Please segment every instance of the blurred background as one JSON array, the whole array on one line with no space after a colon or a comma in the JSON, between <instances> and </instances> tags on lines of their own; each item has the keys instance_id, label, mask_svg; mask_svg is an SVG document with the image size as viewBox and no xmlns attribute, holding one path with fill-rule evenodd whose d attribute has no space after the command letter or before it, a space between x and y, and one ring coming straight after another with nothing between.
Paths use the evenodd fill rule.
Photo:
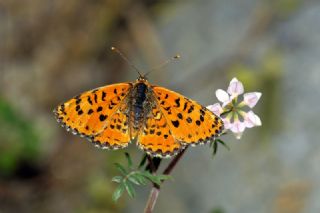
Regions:
<instances>
[{"instance_id":1,"label":"blurred background","mask_svg":"<svg viewBox=\"0 0 320 213\"><path fill-rule=\"evenodd\" d=\"M99 150L84 139L67 133L55 120L52 111L55 106L84 91L108 84L135 80L137 75L118 55L110 51L110 46L117 46L143 71L157 65L179 52L182 59L150 75L149 79L152 83L169 88L207 105L217 102L214 93L217 88L226 89L232 77L236 77L244 83L246 91L259 91L264 94L254 111L261 117L263 127L247 130L239 142L231 135L222 138L231 147L230 151L222 148L216 157L212 158L210 147L204 146L189 149L172 174L175 180L164 183L154 212L254 213L309 213L320 212L320 146L319 141L320 27L320 0L205 0L197 1L117 0L54 0L1 0L0 5L0 212L47 212L51 213L78 212L142 212L151 186L137 188L137 198L130 200L126 194L116 204L110 199L116 186L110 179L117 173L112 163L124 161L124 150L114 151ZM132 145L128 149L137 164L143 152Z\"/></svg>"}]
</instances>

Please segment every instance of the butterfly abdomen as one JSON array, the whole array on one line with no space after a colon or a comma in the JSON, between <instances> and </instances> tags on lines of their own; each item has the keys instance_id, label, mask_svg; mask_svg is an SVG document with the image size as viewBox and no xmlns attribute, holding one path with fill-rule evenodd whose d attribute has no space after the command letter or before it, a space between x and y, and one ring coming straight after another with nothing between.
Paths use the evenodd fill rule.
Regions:
<instances>
[{"instance_id":1,"label":"butterfly abdomen","mask_svg":"<svg viewBox=\"0 0 320 213\"><path fill-rule=\"evenodd\" d=\"M146 100L147 85L146 85L143 83L138 83L135 87L135 89L133 99L133 104L134 120L135 126L137 126L143 118L144 114L144 103Z\"/></svg>"}]
</instances>

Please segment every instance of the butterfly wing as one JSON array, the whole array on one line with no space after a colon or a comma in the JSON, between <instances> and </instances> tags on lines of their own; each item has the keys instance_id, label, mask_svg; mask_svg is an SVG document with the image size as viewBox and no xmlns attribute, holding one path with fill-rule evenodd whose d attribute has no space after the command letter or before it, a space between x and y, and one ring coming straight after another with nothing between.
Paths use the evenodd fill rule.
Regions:
<instances>
[{"instance_id":1,"label":"butterfly wing","mask_svg":"<svg viewBox=\"0 0 320 213\"><path fill-rule=\"evenodd\" d=\"M130 137L128 106L125 100L119 104L120 105L116 110L110 117L107 121L105 126L103 130L98 134L94 135L88 138L97 146L106 149L114 149L123 148L127 146L131 140Z\"/></svg>"},{"instance_id":2,"label":"butterfly wing","mask_svg":"<svg viewBox=\"0 0 320 213\"><path fill-rule=\"evenodd\" d=\"M126 122L127 119L125 113L125 101L132 88L132 83L119 83L102 87L89 91L83 93L58 106L54 111L57 119L68 131L70 130L75 134L79 134L80 136L84 136L92 140L97 143L104 143L104 145L111 147L117 142L128 143L129 139L126 137L127 131L123 126L129 125ZM121 124L120 132L119 129L112 130L112 126L116 126ZM110 132L109 138L106 136L109 130ZM116 122L113 120L120 121L115 123Z\"/></svg>"},{"instance_id":3,"label":"butterfly wing","mask_svg":"<svg viewBox=\"0 0 320 213\"><path fill-rule=\"evenodd\" d=\"M158 105L164 117L165 117L172 134L175 139L186 145L192 144L196 144L210 141L220 134L223 129L223 123L221 119L209 110L196 102L185 97L177 93L162 87L156 86L151 86L154 95Z\"/></svg>"},{"instance_id":4,"label":"butterfly wing","mask_svg":"<svg viewBox=\"0 0 320 213\"><path fill-rule=\"evenodd\" d=\"M137 145L142 149L148 153L154 156L161 157L169 157L179 152L179 151L185 147L179 141L175 139L171 133L171 130L164 115L163 114L157 104L153 104L150 111L145 119L143 126L137 139ZM155 103L152 98L149 102Z\"/></svg>"}]
</instances>

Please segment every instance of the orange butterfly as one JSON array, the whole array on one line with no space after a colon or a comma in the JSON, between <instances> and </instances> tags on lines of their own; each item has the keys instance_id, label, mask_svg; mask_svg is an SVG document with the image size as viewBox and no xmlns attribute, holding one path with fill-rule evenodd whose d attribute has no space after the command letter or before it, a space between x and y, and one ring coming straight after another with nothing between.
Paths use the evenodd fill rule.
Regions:
<instances>
[{"instance_id":1,"label":"orange butterfly","mask_svg":"<svg viewBox=\"0 0 320 213\"><path fill-rule=\"evenodd\" d=\"M162 87L151 85L143 75L141 75L135 82L121 83L109 85L85 92L60 105L54 110L57 120L69 131L73 133L87 138L97 146L106 149L115 149L127 147L131 141L136 140L138 146L152 156L163 157L169 157L175 155L188 145L193 145L200 144L211 141L223 131L223 123L221 119L205 107L177 93Z\"/></svg>"}]
</instances>

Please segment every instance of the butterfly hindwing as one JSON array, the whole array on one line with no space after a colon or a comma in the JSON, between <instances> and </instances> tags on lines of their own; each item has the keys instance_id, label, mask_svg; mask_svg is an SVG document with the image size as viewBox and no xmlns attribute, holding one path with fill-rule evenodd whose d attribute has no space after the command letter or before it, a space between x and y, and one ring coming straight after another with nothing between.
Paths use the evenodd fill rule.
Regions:
<instances>
[{"instance_id":1,"label":"butterfly hindwing","mask_svg":"<svg viewBox=\"0 0 320 213\"><path fill-rule=\"evenodd\" d=\"M169 157L179 152L179 151L185 147L175 139L171 133L171 131L166 119L157 105L154 105L145 119L144 124L138 136L137 145L145 151L154 156L163 157Z\"/></svg>"},{"instance_id":2,"label":"butterfly hindwing","mask_svg":"<svg viewBox=\"0 0 320 213\"><path fill-rule=\"evenodd\" d=\"M127 110L127 106L126 102L122 102L118 108L116 110L107 120L106 126L104 128L102 132L98 134L91 137L90 139L93 143L99 147L103 148L112 149L124 148L125 147L129 144L130 140L128 116Z\"/></svg>"},{"instance_id":3,"label":"butterfly hindwing","mask_svg":"<svg viewBox=\"0 0 320 213\"><path fill-rule=\"evenodd\" d=\"M57 107L54 111L56 115L57 120L63 124L66 128L76 134L89 137L98 134L103 131L109 118L114 114L119 107L120 103L124 100L126 96L129 92L132 87L132 83L120 83L98 88L90 91L85 92L73 98Z\"/></svg>"},{"instance_id":4,"label":"butterfly hindwing","mask_svg":"<svg viewBox=\"0 0 320 213\"><path fill-rule=\"evenodd\" d=\"M173 137L180 141L184 144L194 144L206 142L212 140L221 133L223 127L223 123L221 119L209 110L194 101L187 98L177 93L162 87L156 86L152 86L153 92L158 104L170 127Z\"/></svg>"}]
</instances>

